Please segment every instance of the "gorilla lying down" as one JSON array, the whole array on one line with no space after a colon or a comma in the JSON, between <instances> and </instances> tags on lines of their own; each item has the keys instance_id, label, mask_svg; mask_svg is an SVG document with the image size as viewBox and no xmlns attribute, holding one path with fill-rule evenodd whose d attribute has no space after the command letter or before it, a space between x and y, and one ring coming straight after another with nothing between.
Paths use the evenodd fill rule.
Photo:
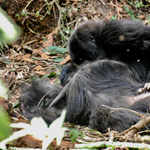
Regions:
<instances>
[{"instance_id":1,"label":"gorilla lying down","mask_svg":"<svg viewBox=\"0 0 150 150\"><path fill-rule=\"evenodd\" d=\"M138 94L138 89L144 86L145 83L141 82L141 80L135 78L133 72L123 63L117 61L109 60L97 60L99 61L92 62L81 67L65 87L63 88L57 85L51 84L45 79L41 80L34 81L30 87L24 91L20 101L20 109L24 116L30 119L35 116L42 116L46 121L49 124L60 115L62 109L67 108L66 121L76 124L83 125L88 125L92 128L104 132L108 128L121 132L127 129L132 125L136 124L140 119L142 119L141 115L145 114L149 111L150 101L150 94L146 93ZM37 105L42 97L43 101L38 108ZM117 109L114 108L126 108L130 110ZM150 125L146 126L150 127ZM146 127L143 128L146 129Z\"/></svg>"},{"instance_id":2,"label":"gorilla lying down","mask_svg":"<svg viewBox=\"0 0 150 150\"><path fill-rule=\"evenodd\" d=\"M139 21L129 20L121 20L101 21L91 20L84 23L77 27L71 36L69 40L69 52L72 60L75 64L74 64L65 66L62 70L61 78L61 84L64 86L70 79L73 75L77 68L76 64L81 65L86 61L90 61L102 59L109 59L124 62L142 81L150 81L149 75L150 67L150 58L149 60L150 52L150 26L144 25Z\"/></svg>"}]
</instances>

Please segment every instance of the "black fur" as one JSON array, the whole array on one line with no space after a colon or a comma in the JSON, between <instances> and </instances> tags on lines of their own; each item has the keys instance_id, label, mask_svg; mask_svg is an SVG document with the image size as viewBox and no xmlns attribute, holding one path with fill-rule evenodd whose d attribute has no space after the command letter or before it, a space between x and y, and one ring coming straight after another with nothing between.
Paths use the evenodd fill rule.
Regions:
<instances>
[{"instance_id":1,"label":"black fur","mask_svg":"<svg viewBox=\"0 0 150 150\"><path fill-rule=\"evenodd\" d=\"M43 80L39 80L33 81L31 86L25 87L25 89L22 89L23 94L24 93L21 98L20 102L22 103L23 102L25 107L28 108L29 106L31 110L32 105L35 106L37 105L40 99L44 96L44 99L42 105L41 103L42 108L47 108L49 105L57 95L58 95L62 88L54 84L50 84L49 80L47 79ZM39 89L40 85L42 87L44 87L44 89ZM34 95L32 91L36 92L35 93ZM46 94L47 93L49 94Z\"/></svg>"},{"instance_id":2,"label":"black fur","mask_svg":"<svg viewBox=\"0 0 150 150\"><path fill-rule=\"evenodd\" d=\"M140 21L128 20L122 20L102 21L98 21L92 20L86 22L82 24L76 29L75 30L69 40L69 51L71 58L73 62L79 65L83 63L85 61L90 61L107 58L114 60L118 60L123 62L127 64L130 69L135 73L136 77L141 79L142 81L146 81L148 77L148 73L150 69L150 58L149 60L150 52L150 27L146 25L143 25ZM66 75L68 74L66 71Z\"/></svg>"},{"instance_id":3,"label":"black fur","mask_svg":"<svg viewBox=\"0 0 150 150\"><path fill-rule=\"evenodd\" d=\"M65 65L64 65L61 72L60 81L62 86L63 86L67 85L65 84L68 83L73 76L77 71L78 68L77 65L73 64L75 63L70 63Z\"/></svg>"},{"instance_id":4,"label":"black fur","mask_svg":"<svg viewBox=\"0 0 150 150\"><path fill-rule=\"evenodd\" d=\"M30 119L36 116L42 116L46 121L49 124L59 116L61 112L62 108L65 108L67 102L62 99L56 106L51 109L46 109L49 105L60 92L62 88L63 87L58 86L54 84L50 84L49 80L47 79L43 79L41 80L37 80L33 81L31 86L26 86L23 90L22 88L22 93L23 93L19 102L19 107L22 114L29 119ZM39 106L37 106L39 102L42 98L43 99Z\"/></svg>"},{"instance_id":5,"label":"black fur","mask_svg":"<svg viewBox=\"0 0 150 150\"><path fill-rule=\"evenodd\" d=\"M90 119L89 126L94 129L101 131L107 131L106 128L107 127L109 127L114 130L117 131L121 132L131 127L131 125L135 125L140 119L140 117L133 112L124 110L115 110L102 105L102 106L99 107L98 110L95 110L90 117ZM146 130L147 128L145 127L142 129ZM150 125L147 126L150 127Z\"/></svg>"},{"instance_id":6,"label":"black fur","mask_svg":"<svg viewBox=\"0 0 150 150\"><path fill-rule=\"evenodd\" d=\"M59 101L50 108L49 107L44 110L42 109L42 113L37 115L37 112L33 112L37 116L41 115L49 123L57 117L60 113L61 109L65 108L67 109L66 120L71 123L83 125L88 125L91 127L103 132L105 130L109 127L113 130L116 130L120 132L128 128L136 123L140 120L140 116L130 111L124 110L117 110L111 111L111 109L116 108L126 108L134 110L139 113L145 113L149 108L150 102L150 98L149 94L144 94L138 95L137 90L145 84L141 82L142 81L135 78L133 72L124 64L120 62L109 60L100 60L98 61L89 63L81 67L78 71L73 77L64 89L60 92L61 96ZM36 100L44 95L47 88L45 87L50 87L50 90L52 90L53 86L46 82L45 84L40 84L44 81L38 81L37 84L33 84L31 88L24 93L20 104L29 103L30 99L33 99L30 103L34 102L33 98ZM46 119L43 112L47 113L47 111L51 112L54 118L51 120L51 115L47 114ZM20 110L28 105L21 105ZM24 114L28 114L28 109L25 109ZM136 107L143 104L142 100L144 103L143 107ZM50 103L53 98L52 99L50 95ZM36 93L41 94L41 96L37 95ZM60 90L58 86L58 94ZM64 92L64 94L61 93Z\"/></svg>"}]
</instances>

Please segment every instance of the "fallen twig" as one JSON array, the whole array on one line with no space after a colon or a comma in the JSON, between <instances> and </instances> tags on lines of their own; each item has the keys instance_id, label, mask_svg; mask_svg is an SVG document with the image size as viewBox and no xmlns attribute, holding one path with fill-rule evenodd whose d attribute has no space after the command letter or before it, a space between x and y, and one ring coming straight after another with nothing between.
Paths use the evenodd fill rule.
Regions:
<instances>
[{"instance_id":1,"label":"fallen twig","mask_svg":"<svg viewBox=\"0 0 150 150\"><path fill-rule=\"evenodd\" d=\"M139 149L143 148L146 149L150 149L150 145L146 144L141 143L143 144L136 143L122 142L111 142L113 143L109 142L104 141L100 142L93 143L79 144L75 144L75 148L94 148L98 147L96 148L113 147L113 148L116 147L120 146L123 147L134 148Z\"/></svg>"}]
</instances>

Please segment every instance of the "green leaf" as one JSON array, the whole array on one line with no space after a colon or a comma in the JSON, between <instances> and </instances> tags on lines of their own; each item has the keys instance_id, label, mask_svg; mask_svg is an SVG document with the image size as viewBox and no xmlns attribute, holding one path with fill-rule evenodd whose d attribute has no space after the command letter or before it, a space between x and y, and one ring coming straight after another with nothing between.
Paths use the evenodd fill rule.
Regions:
<instances>
[{"instance_id":1,"label":"green leaf","mask_svg":"<svg viewBox=\"0 0 150 150\"><path fill-rule=\"evenodd\" d=\"M126 11L129 11L129 8L124 6L123 5L123 9Z\"/></svg>"},{"instance_id":2,"label":"green leaf","mask_svg":"<svg viewBox=\"0 0 150 150\"><path fill-rule=\"evenodd\" d=\"M27 16L27 14L25 10L26 9L23 9L21 14L23 15L21 16Z\"/></svg>"},{"instance_id":3,"label":"green leaf","mask_svg":"<svg viewBox=\"0 0 150 150\"><path fill-rule=\"evenodd\" d=\"M40 17L40 20L43 20L44 18L44 16Z\"/></svg>"},{"instance_id":4,"label":"green leaf","mask_svg":"<svg viewBox=\"0 0 150 150\"><path fill-rule=\"evenodd\" d=\"M51 78L56 76L56 73L55 72L51 72L48 77Z\"/></svg>"},{"instance_id":5,"label":"green leaf","mask_svg":"<svg viewBox=\"0 0 150 150\"><path fill-rule=\"evenodd\" d=\"M75 30L71 30L71 35L74 31Z\"/></svg>"},{"instance_id":6,"label":"green leaf","mask_svg":"<svg viewBox=\"0 0 150 150\"><path fill-rule=\"evenodd\" d=\"M36 12L36 17L39 17L39 11Z\"/></svg>"},{"instance_id":7,"label":"green leaf","mask_svg":"<svg viewBox=\"0 0 150 150\"><path fill-rule=\"evenodd\" d=\"M55 57L54 62L59 62L63 61L63 58L56 58Z\"/></svg>"},{"instance_id":8,"label":"green leaf","mask_svg":"<svg viewBox=\"0 0 150 150\"><path fill-rule=\"evenodd\" d=\"M16 14L16 17L19 17L19 14Z\"/></svg>"},{"instance_id":9,"label":"green leaf","mask_svg":"<svg viewBox=\"0 0 150 150\"><path fill-rule=\"evenodd\" d=\"M46 52L49 54L54 54L58 53L63 54L69 51L67 50L69 49L55 46L48 46L50 47L45 48L41 51Z\"/></svg>"},{"instance_id":10,"label":"green leaf","mask_svg":"<svg viewBox=\"0 0 150 150\"><path fill-rule=\"evenodd\" d=\"M57 74L56 73L52 71L50 74L43 75L42 78L52 78L57 76Z\"/></svg>"},{"instance_id":11,"label":"green leaf","mask_svg":"<svg viewBox=\"0 0 150 150\"><path fill-rule=\"evenodd\" d=\"M140 7L144 7L143 2L141 2L135 1L135 7L139 8Z\"/></svg>"},{"instance_id":12,"label":"green leaf","mask_svg":"<svg viewBox=\"0 0 150 150\"><path fill-rule=\"evenodd\" d=\"M13 72L16 72L17 73L16 69L12 68L14 69L10 69L12 73Z\"/></svg>"},{"instance_id":13,"label":"green leaf","mask_svg":"<svg viewBox=\"0 0 150 150\"><path fill-rule=\"evenodd\" d=\"M133 12L129 11L131 12L127 12L127 14L129 14L132 18L134 20L139 20L135 18Z\"/></svg>"},{"instance_id":14,"label":"green leaf","mask_svg":"<svg viewBox=\"0 0 150 150\"><path fill-rule=\"evenodd\" d=\"M117 18L113 16L113 17L110 18L110 20L116 20Z\"/></svg>"},{"instance_id":15,"label":"green leaf","mask_svg":"<svg viewBox=\"0 0 150 150\"><path fill-rule=\"evenodd\" d=\"M8 121L10 121L6 113L5 114L5 110L0 106L0 141L5 138L7 138L10 134L10 129L9 124L10 122Z\"/></svg>"},{"instance_id":16,"label":"green leaf","mask_svg":"<svg viewBox=\"0 0 150 150\"><path fill-rule=\"evenodd\" d=\"M75 142L79 135L79 132L77 130L73 129L74 130L71 130L69 134L71 138L71 142Z\"/></svg>"},{"instance_id":17,"label":"green leaf","mask_svg":"<svg viewBox=\"0 0 150 150\"><path fill-rule=\"evenodd\" d=\"M16 102L12 104L13 109L14 108L18 108L19 107L19 103L17 102Z\"/></svg>"},{"instance_id":18,"label":"green leaf","mask_svg":"<svg viewBox=\"0 0 150 150\"><path fill-rule=\"evenodd\" d=\"M45 78L49 77L49 74L45 74L47 75L44 75L40 78Z\"/></svg>"},{"instance_id":19,"label":"green leaf","mask_svg":"<svg viewBox=\"0 0 150 150\"><path fill-rule=\"evenodd\" d=\"M148 18L148 22L150 22L150 15Z\"/></svg>"},{"instance_id":20,"label":"green leaf","mask_svg":"<svg viewBox=\"0 0 150 150\"><path fill-rule=\"evenodd\" d=\"M11 64L13 62L9 61L4 61L5 64Z\"/></svg>"}]
</instances>

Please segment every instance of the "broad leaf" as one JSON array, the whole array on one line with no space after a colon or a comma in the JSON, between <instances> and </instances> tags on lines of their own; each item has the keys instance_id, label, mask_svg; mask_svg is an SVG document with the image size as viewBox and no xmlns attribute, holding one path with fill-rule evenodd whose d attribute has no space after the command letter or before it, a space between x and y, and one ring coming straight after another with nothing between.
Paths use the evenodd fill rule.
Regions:
<instances>
[{"instance_id":1,"label":"broad leaf","mask_svg":"<svg viewBox=\"0 0 150 150\"><path fill-rule=\"evenodd\" d=\"M58 53L63 54L69 51L67 50L69 49L55 46L50 46L48 47L43 49L42 51L45 52L50 55L50 54L54 54Z\"/></svg>"}]
</instances>

